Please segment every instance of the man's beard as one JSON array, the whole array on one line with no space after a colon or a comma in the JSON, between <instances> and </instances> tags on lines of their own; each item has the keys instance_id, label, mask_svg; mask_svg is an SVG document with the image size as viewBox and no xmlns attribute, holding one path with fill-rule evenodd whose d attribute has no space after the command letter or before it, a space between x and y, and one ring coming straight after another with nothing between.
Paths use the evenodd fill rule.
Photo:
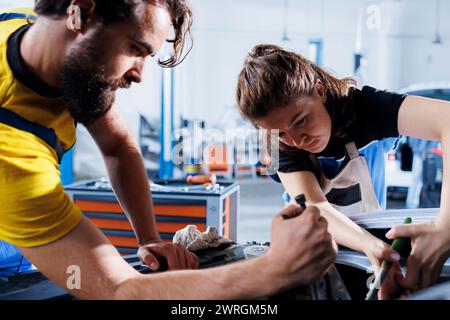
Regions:
<instances>
[{"instance_id":1,"label":"man's beard","mask_svg":"<svg viewBox=\"0 0 450 320\"><path fill-rule=\"evenodd\" d=\"M60 73L60 89L68 105L68 110L75 121L87 125L92 123L106 113L111 107L115 100L115 92L119 86L113 81L106 80L104 66L95 66L102 56L101 43L100 37L93 37L85 40L81 43L66 58Z\"/></svg>"}]
</instances>

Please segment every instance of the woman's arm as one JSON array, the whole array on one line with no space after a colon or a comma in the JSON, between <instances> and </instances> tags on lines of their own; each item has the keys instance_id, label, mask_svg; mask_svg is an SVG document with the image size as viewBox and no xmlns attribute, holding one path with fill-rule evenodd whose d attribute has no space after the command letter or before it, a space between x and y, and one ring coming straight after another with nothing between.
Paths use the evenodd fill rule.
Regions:
<instances>
[{"instance_id":1,"label":"woman's arm","mask_svg":"<svg viewBox=\"0 0 450 320\"><path fill-rule=\"evenodd\" d=\"M398 129L400 134L422 139L429 140L441 141L443 153L444 172L442 188L440 213L437 221L442 225L450 227L450 184L448 181L450 177L450 158L448 155L450 152L450 102L439 100L413 96L409 96L404 101L400 107L398 119Z\"/></svg>"},{"instance_id":2,"label":"woman's arm","mask_svg":"<svg viewBox=\"0 0 450 320\"><path fill-rule=\"evenodd\" d=\"M434 221L419 224L395 226L387 235L391 239L402 236L411 238L413 243L411 254L408 260L408 271L402 285L411 290L426 287L438 280L443 264L450 254L450 156L450 102L413 96L408 96L400 107L398 118L398 129L400 134L423 139L441 141L443 153L443 161L444 167L441 197L441 203L439 215Z\"/></svg>"},{"instance_id":3,"label":"woman's arm","mask_svg":"<svg viewBox=\"0 0 450 320\"><path fill-rule=\"evenodd\" d=\"M386 259L393 262L400 260L398 254L391 250L387 244L372 235L349 219L348 217L334 208L327 200L319 185L317 180L313 173L306 171L284 173L278 172L278 175L287 191L292 198L300 194L304 194L309 205L313 205L317 207L321 210L321 214L326 218L329 223L329 229L337 243L351 249L365 253L369 258L374 266L378 267L381 259Z\"/></svg>"}]
</instances>

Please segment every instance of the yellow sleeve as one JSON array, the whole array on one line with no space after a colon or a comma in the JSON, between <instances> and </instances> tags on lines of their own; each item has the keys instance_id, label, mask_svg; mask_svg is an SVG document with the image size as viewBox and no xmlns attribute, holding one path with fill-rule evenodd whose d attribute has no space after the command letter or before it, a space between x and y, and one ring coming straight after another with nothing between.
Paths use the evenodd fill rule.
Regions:
<instances>
[{"instance_id":1,"label":"yellow sleeve","mask_svg":"<svg viewBox=\"0 0 450 320\"><path fill-rule=\"evenodd\" d=\"M17 246L32 247L44 245L53 242L67 234L78 225L82 217L82 213L66 194L60 181L60 175L59 166L53 150L37 137L29 133L21 131L0 123L0 185L0 239Z\"/></svg>"}]
</instances>

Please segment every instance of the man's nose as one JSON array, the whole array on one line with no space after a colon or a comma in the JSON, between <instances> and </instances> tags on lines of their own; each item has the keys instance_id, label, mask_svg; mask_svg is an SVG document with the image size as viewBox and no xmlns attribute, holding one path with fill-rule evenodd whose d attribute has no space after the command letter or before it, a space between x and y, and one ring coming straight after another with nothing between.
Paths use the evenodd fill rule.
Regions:
<instances>
[{"instance_id":1,"label":"man's nose","mask_svg":"<svg viewBox=\"0 0 450 320\"><path fill-rule=\"evenodd\" d=\"M129 70L125 75L124 78L131 82L139 83L142 82L142 71L134 68L134 69Z\"/></svg>"},{"instance_id":2,"label":"man's nose","mask_svg":"<svg viewBox=\"0 0 450 320\"><path fill-rule=\"evenodd\" d=\"M143 81L143 72L145 59L137 59L139 60L135 60L132 66L125 75L125 79L126 78L136 83L139 83Z\"/></svg>"}]
</instances>

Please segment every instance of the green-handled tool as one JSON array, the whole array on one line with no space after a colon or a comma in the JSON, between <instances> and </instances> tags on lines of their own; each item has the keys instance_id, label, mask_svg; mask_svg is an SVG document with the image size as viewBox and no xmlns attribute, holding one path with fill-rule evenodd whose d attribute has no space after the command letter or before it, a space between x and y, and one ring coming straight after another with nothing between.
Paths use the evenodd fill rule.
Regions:
<instances>
[{"instance_id":1,"label":"green-handled tool","mask_svg":"<svg viewBox=\"0 0 450 320\"><path fill-rule=\"evenodd\" d=\"M366 297L366 300L373 300L377 291L381 286L387 275L392 264L390 261L383 260L381 267ZM394 240L390 248L398 252L400 251L407 239L401 237ZM403 224L412 224L412 218L408 217L404 220Z\"/></svg>"}]
</instances>

